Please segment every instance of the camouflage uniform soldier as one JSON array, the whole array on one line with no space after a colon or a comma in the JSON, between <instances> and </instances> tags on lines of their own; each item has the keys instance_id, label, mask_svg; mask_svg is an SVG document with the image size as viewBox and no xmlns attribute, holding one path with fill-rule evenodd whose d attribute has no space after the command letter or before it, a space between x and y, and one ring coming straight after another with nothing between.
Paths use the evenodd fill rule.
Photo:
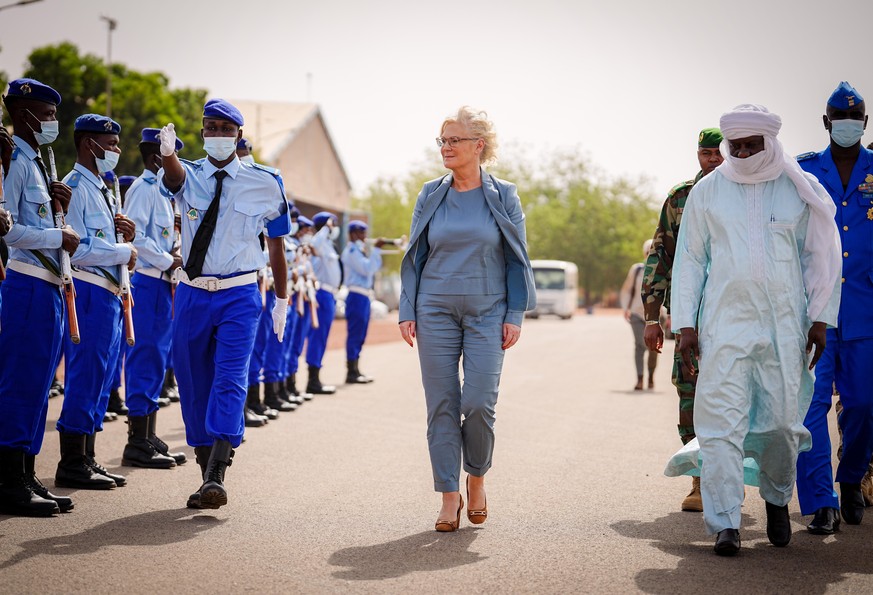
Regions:
<instances>
[{"instance_id":1,"label":"camouflage uniform soldier","mask_svg":"<svg viewBox=\"0 0 873 595\"><path fill-rule=\"evenodd\" d=\"M682 214L689 194L694 184L721 164L723 160L718 147L723 137L718 128L708 128L700 131L697 155L701 170L694 179L676 185L670 192L662 208L658 224L646 264L642 284L641 295L644 306L646 325L644 339L649 349L660 353L664 338L663 330L660 324L660 313L663 305L669 311L672 270ZM674 360L672 374L672 381L679 395L679 435L684 445L694 439L693 413L695 392L696 376L687 372L680 360L678 339L674 348ZM703 511L699 477L694 477L692 490L682 502L682 510L699 512Z\"/></svg>"}]
</instances>

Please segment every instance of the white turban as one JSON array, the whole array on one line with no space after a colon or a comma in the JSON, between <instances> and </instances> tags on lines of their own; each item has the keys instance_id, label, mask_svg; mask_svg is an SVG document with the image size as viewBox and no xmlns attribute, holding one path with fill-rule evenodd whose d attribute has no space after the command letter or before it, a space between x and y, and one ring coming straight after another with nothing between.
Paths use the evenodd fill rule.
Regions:
<instances>
[{"instance_id":1,"label":"white turban","mask_svg":"<svg viewBox=\"0 0 873 595\"><path fill-rule=\"evenodd\" d=\"M744 184L756 184L774 180L785 173L794 184L800 197L811 208L805 250L813 255L804 273L804 279L809 299L808 314L811 321L815 321L828 304L840 273L841 267L838 232L834 219L836 208L830 195L814 176L803 171L793 157L787 154L776 136L781 128L781 118L760 105L743 104L720 116L720 128L724 137L719 149L725 160L716 170L733 182ZM763 135L764 151L744 159L731 156L729 140Z\"/></svg>"}]
</instances>

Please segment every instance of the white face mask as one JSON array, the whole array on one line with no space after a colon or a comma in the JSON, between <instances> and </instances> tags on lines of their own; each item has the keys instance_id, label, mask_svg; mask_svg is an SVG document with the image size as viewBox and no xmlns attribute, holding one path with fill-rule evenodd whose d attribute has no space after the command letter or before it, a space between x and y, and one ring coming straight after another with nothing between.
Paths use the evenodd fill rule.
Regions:
<instances>
[{"instance_id":1,"label":"white face mask","mask_svg":"<svg viewBox=\"0 0 873 595\"><path fill-rule=\"evenodd\" d=\"M336 241L339 237L340 233L340 228L338 227L332 227L329 236L332 241Z\"/></svg>"},{"instance_id":2,"label":"white face mask","mask_svg":"<svg viewBox=\"0 0 873 595\"><path fill-rule=\"evenodd\" d=\"M289 235L296 235L299 229L299 225L296 221L292 221L291 226L289 233Z\"/></svg>"},{"instance_id":3,"label":"white face mask","mask_svg":"<svg viewBox=\"0 0 873 595\"><path fill-rule=\"evenodd\" d=\"M119 160L120 154L112 151L106 150L103 158L98 158L95 153L96 166L99 173L102 174L113 170L117 165Z\"/></svg>"},{"instance_id":4,"label":"white face mask","mask_svg":"<svg viewBox=\"0 0 873 595\"><path fill-rule=\"evenodd\" d=\"M864 120L845 119L841 120L831 120L831 131L830 135L834 142L843 147L851 147L860 141L864 132Z\"/></svg>"},{"instance_id":5,"label":"white face mask","mask_svg":"<svg viewBox=\"0 0 873 595\"><path fill-rule=\"evenodd\" d=\"M235 152L237 140L236 137L204 137L203 142L205 151L209 156L218 161L223 161L229 158Z\"/></svg>"},{"instance_id":6,"label":"white face mask","mask_svg":"<svg viewBox=\"0 0 873 595\"><path fill-rule=\"evenodd\" d=\"M34 131L34 135L36 140L39 145L45 145L50 144L56 140L59 135L59 122L55 120L56 121L41 121L41 132Z\"/></svg>"},{"instance_id":7,"label":"white face mask","mask_svg":"<svg viewBox=\"0 0 873 595\"><path fill-rule=\"evenodd\" d=\"M309 245L311 242L312 236L313 235L308 233L301 236L300 241L302 245Z\"/></svg>"},{"instance_id":8,"label":"white face mask","mask_svg":"<svg viewBox=\"0 0 873 595\"><path fill-rule=\"evenodd\" d=\"M766 160L768 156L767 150L766 149L746 158L732 158L731 163L735 170L742 175L751 175L756 173L760 170L762 165Z\"/></svg>"},{"instance_id":9,"label":"white face mask","mask_svg":"<svg viewBox=\"0 0 873 595\"><path fill-rule=\"evenodd\" d=\"M239 158L241 162L250 163L255 163L255 161L252 155L251 154L243 156L239 157Z\"/></svg>"},{"instance_id":10,"label":"white face mask","mask_svg":"<svg viewBox=\"0 0 873 595\"><path fill-rule=\"evenodd\" d=\"M363 252L364 251L365 251L366 244L364 240L359 239L354 242L355 246L360 250Z\"/></svg>"}]
</instances>

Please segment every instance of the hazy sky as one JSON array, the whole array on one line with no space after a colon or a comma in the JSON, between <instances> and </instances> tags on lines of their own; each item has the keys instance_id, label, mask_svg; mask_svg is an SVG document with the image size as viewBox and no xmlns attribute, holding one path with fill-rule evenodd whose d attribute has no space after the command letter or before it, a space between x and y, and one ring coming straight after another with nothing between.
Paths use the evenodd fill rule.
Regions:
<instances>
[{"instance_id":1,"label":"hazy sky","mask_svg":"<svg viewBox=\"0 0 873 595\"><path fill-rule=\"evenodd\" d=\"M443 117L464 103L485 109L495 122L505 154L522 146L531 157L550 149L577 149L610 175L648 176L650 193L660 199L671 186L696 174L696 142L699 129L717 125L720 114L739 103L762 103L783 118L781 140L791 154L822 149L828 140L820 119L827 98L841 80L849 80L862 94L873 98L872 3L868 1L836 5L808 0L700 1L445 0L436 3L413 0L244 0L43 0L37 4L0 10L0 69L19 77L32 48L68 40L85 52L106 56L107 27L100 15L112 16L119 24L113 36L113 59L138 70L166 72L173 86L203 87L213 96L251 100L314 101L319 104L355 190L361 191L378 176L403 174L411 164L439 157L433 141ZM873 141L873 126L862 142Z\"/></svg>"}]
</instances>

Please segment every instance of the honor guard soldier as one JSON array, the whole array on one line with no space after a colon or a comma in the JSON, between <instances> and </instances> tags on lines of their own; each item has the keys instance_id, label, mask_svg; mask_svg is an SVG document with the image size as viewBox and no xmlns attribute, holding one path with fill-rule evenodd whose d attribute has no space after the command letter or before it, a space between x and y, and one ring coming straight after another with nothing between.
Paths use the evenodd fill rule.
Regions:
<instances>
[{"instance_id":1,"label":"honor guard soldier","mask_svg":"<svg viewBox=\"0 0 873 595\"><path fill-rule=\"evenodd\" d=\"M374 380L359 371L359 359L362 347L365 341L370 318L371 296L375 275L382 267L381 248L386 242L380 238L376 240L368 256L366 243L368 227L365 222L354 220L348 223L348 233L349 241L343 250L341 258L345 275L345 283L348 289L346 300L345 315L347 323L347 339L346 343L347 361L347 370L346 383L356 383L363 384L369 383Z\"/></svg>"},{"instance_id":2,"label":"honor guard soldier","mask_svg":"<svg viewBox=\"0 0 873 595\"><path fill-rule=\"evenodd\" d=\"M291 366L291 355L294 348L290 339L281 344L282 349L279 375L280 379L281 397L291 403L300 406L307 400L296 388L296 366L292 373ZM299 283L298 263L300 243L296 236L300 226L299 221L300 213L292 204L291 211L291 233L284 238L285 255L289 282L292 287L297 287ZM291 296L289 303L288 316L286 331L289 337L295 332L301 317L298 307L299 302L295 301L294 290L288 289Z\"/></svg>"},{"instance_id":3,"label":"honor guard soldier","mask_svg":"<svg viewBox=\"0 0 873 595\"><path fill-rule=\"evenodd\" d=\"M104 414L104 422L116 421L119 416L126 416L128 413L128 409L120 393L125 354L124 345L124 334L119 344L120 351L112 377L111 387L109 395L109 399L106 412ZM106 171L100 176L107 188L111 190L115 188L116 178L114 171Z\"/></svg>"},{"instance_id":4,"label":"honor guard soldier","mask_svg":"<svg viewBox=\"0 0 873 595\"><path fill-rule=\"evenodd\" d=\"M72 190L65 184L51 180L39 146L51 144L58 136L57 110L62 98L54 89L33 79L19 79L11 82L4 100L14 127L14 148L3 183L3 197L13 222L4 238L9 250L7 276L1 285L2 307L0 311L0 351L3 363L0 369L0 512L14 515L47 516L72 509L74 504L69 498L52 495L35 476L35 457L42 447L47 411L47 395L60 358L64 329L64 297L59 288L62 283L60 270L61 252L73 253L79 245L79 235L70 227L56 228L54 214L68 209Z\"/></svg>"},{"instance_id":5,"label":"honor guard soldier","mask_svg":"<svg viewBox=\"0 0 873 595\"><path fill-rule=\"evenodd\" d=\"M133 183L127 194L126 215L136 224L136 236L134 242L138 255L135 272L131 280L133 300L137 306L134 321L136 341L126 352L125 375L125 392L128 409L128 440L122 455L122 465L151 468L171 468L186 461L185 453L170 453L167 445L156 434L156 421L160 396L167 366L172 337L173 309L172 273L182 265L181 255L176 247L174 213L172 202L160 192L157 175L162 163L160 149L159 128L144 128L141 132L140 152L144 168L143 172ZM175 146L177 152L183 148L183 143L177 139Z\"/></svg>"},{"instance_id":6,"label":"honor guard soldier","mask_svg":"<svg viewBox=\"0 0 873 595\"><path fill-rule=\"evenodd\" d=\"M110 489L127 484L123 476L111 473L96 461L95 447L96 433L102 430L122 341L122 310L121 293L122 267L133 268L138 254L132 243L135 233L135 223L118 212L117 199L106 186L100 175L114 168L121 153L119 145L120 124L104 115L87 114L76 119L74 127L74 141L77 152L76 165L63 181L73 189L67 222L81 235L81 243L71 259L76 287L76 303L80 314L81 342L75 345L68 337L65 346L65 383L64 400L57 426L60 439L61 458L55 477L55 485L86 489Z\"/></svg>"},{"instance_id":7,"label":"honor guard soldier","mask_svg":"<svg viewBox=\"0 0 873 595\"><path fill-rule=\"evenodd\" d=\"M829 193L836 207L835 219L841 240L842 267L841 296L837 328L827 328L826 348L816 368L814 394L803 424L812 434L812 449L798 456L797 488L801 514L815 516L807 528L810 533L827 535L839 530L840 514L845 522L852 525L861 524L866 504L860 486L873 454L873 398L868 375L873 356L873 289L870 274L873 257L873 152L863 147L861 141L867 122L866 104L859 92L846 82L841 82L828 99L823 123L830 136L829 146L821 152L808 153L797 157L800 167L817 178ZM835 385L843 408L837 418L842 434L842 455L834 478L828 420ZM840 498L834 489L834 479L840 484Z\"/></svg>"},{"instance_id":8,"label":"honor guard soldier","mask_svg":"<svg viewBox=\"0 0 873 595\"><path fill-rule=\"evenodd\" d=\"M201 487L189 497L188 507L215 509L227 503L224 473L243 437L248 367L262 305L256 273L267 264L257 236L265 232L270 261L275 271L285 267L282 237L290 231L290 221L282 182L277 170L240 162L234 150L242 135L243 117L236 107L221 99L211 99L204 106L201 134L208 157L194 162L180 161L174 152L175 132L173 123L161 130L161 153L163 157L162 191L174 196L182 216L182 256L184 264L178 273L180 283L176 293L173 353L188 444L193 446L204 477ZM273 330L282 341L286 321L287 293L284 274L275 278L276 303L272 311Z\"/></svg>"},{"instance_id":9,"label":"honor guard soldier","mask_svg":"<svg viewBox=\"0 0 873 595\"><path fill-rule=\"evenodd\" d=\"M339 236L340 231L337 218L334 214L323 210L313 217L316 232L312 239L313 256L312 264L319 286L316 294L318 326L313 325L310 329L307 339L306 357L308 372L307 392L314 394L333 394L336 390L335 386L322 384L320 380L320 372L329 334L335 314L336 306L335 295L342 280L342 273L339 261L339 256L334 246L334 242Z\"/></svg>"}]
</instances>

